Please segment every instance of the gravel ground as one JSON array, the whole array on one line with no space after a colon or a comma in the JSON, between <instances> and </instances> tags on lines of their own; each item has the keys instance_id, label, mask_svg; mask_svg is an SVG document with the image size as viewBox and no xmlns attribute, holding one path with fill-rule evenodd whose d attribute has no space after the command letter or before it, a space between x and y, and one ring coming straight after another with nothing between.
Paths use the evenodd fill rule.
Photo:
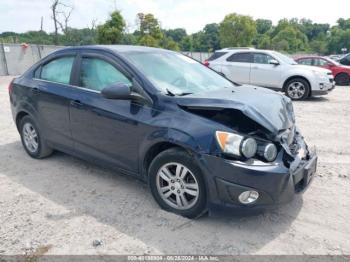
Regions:
<instances>
[{"instance_id":1,"label":"gravel ground","mask_svg":"<svg viewBox=\"0 0 350 262\"><path fill-rule=\"evenodd\" d=\"M309 144L317 146L319 155L319 166L318 173L309 189L289 204L271 212L249 217L204 217L198 220L189 220L161 210L153 200L146 186L139 182L123 176L118 175L62 153L56 153L51 157L44 160L32 160L24 151L10 113L7 85L11 78L1 76L0 81L0 254L180 254L350 254L350 198L348 194L350 186L350 87L337 87L329 96L294 103L298 125Z\"/></svg>"}]
</instances>

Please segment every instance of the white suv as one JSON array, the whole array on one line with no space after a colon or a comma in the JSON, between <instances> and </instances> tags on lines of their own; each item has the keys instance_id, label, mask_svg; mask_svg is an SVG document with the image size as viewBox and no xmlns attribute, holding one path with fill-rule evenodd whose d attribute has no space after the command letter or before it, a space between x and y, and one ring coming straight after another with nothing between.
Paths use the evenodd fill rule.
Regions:
<instances>
[{"instance_id":1,"label":"white suv","mask_svg":"<svg viewBox=\"0 0 350 262\"><path fill-rule=\"evenodd\" d=\"M312 95L325 95L335 87L334 78L330 70L297 64L295 61L287 56L275 51L264 50L260 50L252 48L226 48L215 52L206 62L206 65L233 81L242 84L248 84L255 85L282 91L289 97L294 100L299 100L304 99Z\"/></svg>"}]
</instances>

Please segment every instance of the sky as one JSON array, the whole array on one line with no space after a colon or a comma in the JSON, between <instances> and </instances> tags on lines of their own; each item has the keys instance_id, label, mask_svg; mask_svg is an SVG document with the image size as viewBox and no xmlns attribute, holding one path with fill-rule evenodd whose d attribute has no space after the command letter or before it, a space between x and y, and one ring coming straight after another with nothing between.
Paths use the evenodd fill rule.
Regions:
<instances>
[{"instance_id":1,"label":"sky","mask_svg":"<svg viewBox=\"0 0 350 262\"><path fill-rule=\"evenodd\" d=\"M331 2L319 0L61 0L65 3L74 6L74 10L69 25L72 27L81 28L91 26L92 20L96 20L98 25L102 23L108 18L111 11L116 8L120 10L128 26L128 30L132 32L135 28L136 20L136 14L140 12L147 13L152 13L158 18L161 23L162 28L166 29L177 28L185 28L188 33L193 33L199 31L208 23L217 23L221 22L226 14L234 12L240 14L252 16L255 19L260 18L271 19L275 25L282 18L308 18L318 23L327 23L334 25L339 17L346 18L350 18L350 0L335 0ZM39 30L41 16L44 16L44 31L53 32L53 24L50 11L51 0L0 0L0 32L8 31L23 32L30 30Z\"/></svg>"}]
</instances>

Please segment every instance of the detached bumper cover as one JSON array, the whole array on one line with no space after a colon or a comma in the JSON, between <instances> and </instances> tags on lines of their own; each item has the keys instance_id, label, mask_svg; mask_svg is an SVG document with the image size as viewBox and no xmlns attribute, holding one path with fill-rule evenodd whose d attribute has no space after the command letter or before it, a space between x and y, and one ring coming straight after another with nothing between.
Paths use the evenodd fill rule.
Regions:
<instances>
[{"instance_id":1,"label":"detached bumper cover","mask_svg":"<svg viewBox=\"0 0 350 262\"><path fill-rule=\"evenodd\" d=\"M208 155L203 155L203 164L205 164L209 194L209 201L208 205L210 212L221 211L232 209L244 211L245 210L262 210L272 208L288 202L292 200L296 194L305 191L310 184L316 172L317 162L317 157L316 153L308 152L307 160L298 160L296 166L288 168L284 165L283 156L284 153L282 149L274 163L268 164L258 161L253 161L249 163L228 160L221 158ZM238 196L243 192L249 190L254 190L259 192L259 197L257 201L252 204L246 205L241 204L238 200Z\"/></svg>"}]
</instances>

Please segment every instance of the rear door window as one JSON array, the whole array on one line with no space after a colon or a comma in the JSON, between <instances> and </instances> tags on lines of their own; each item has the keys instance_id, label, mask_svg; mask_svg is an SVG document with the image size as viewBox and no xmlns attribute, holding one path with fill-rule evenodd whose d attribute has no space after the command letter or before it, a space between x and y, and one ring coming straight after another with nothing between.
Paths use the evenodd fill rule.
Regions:
<instances>
[{"instance_id":1,"label":"rear door window","mask_svg":"<svg viewBox=\"0 0 350 262\"><path fill-rule=\"evenodd\" d=\"M44 80L65 84L69 84L70 82L70 77L73 64L75 57L73 56L64 56L66 57L62 57L52 60L46 64L42 66L41 71L41 73L39 78ZM37 75L34 76L37 77Z\"/></svg>"},{"instance_id":2,"label":"rear door window","mask_svg":"<svg viewBox=\"0 0 350 262\"><path fill-rule=\"evenodd\" d=\"M230 62L247 63L252 63L252 54L248 52L242 52L240 53L236 53L227 58L227 61Z\"/></svg>"},{"instance_id":3,"label":"rear door window","mask_svg":"<svg viewBox=\"0 0 350 262\"><path fill-rule=\"evenodd\" d=\"M228 53L226 52L216 52L211 56L209 57L207 61L212 61L217 59L221 57L226 54Z\"/></svg>"}]
</instances>

